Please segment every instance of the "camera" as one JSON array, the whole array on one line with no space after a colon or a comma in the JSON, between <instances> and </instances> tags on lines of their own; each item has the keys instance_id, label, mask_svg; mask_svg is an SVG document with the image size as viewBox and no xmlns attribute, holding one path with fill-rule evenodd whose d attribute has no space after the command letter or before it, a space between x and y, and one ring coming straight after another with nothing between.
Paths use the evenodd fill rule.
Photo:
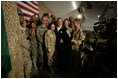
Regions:
<instances>
[{"instance_id":1,"label":"camera","mask_svg":"<svg viewBox=\"0 0 118 79\"><path fill-rule=\"evenodd\" d=\"M116 22L118 21L114 18L101 18L99 21L99 22L94 23L94 27L93 25L94 31L96 32L96 36L97 35L103 39L110 39L108 38L112 36L110 36L111 34L111 33L115 31L115 28L113 27L115 22Z\"/></svg>"}]
</instances>

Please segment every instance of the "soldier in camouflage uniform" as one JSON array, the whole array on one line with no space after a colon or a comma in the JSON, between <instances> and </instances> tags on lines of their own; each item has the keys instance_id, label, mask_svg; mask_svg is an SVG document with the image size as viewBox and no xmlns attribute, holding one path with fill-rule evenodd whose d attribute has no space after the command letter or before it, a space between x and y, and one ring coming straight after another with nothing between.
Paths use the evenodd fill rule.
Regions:
<instances>
[{"instance_id":1,"label":"soldier in camouflage uniform","mask_svg":"<svg viewBox=\"0 0 118 79\"><path fill-rule=\"evenodd\" d=\"M85 33L84 35L82 28L81 30L80 24L78 19L75 19L74 22L74 26L75 24L76 30L74 32L73 37L71 41L73 43L72 48L73 50L79 52L79 47L82 42L83 39L84 41L85 37Z\"/></svg>"},{"instance_id":2,"label":"soldier in camouflage uniform","mask_svg":"<svg viewBox=\"0 0 118 79\"><path fill-rule=\"evenodd\" d=\"M29 35L31 45L32 53L32 59L34 67L34 69L38 70L37 69L37 65L36 65L38 53L37 55L37 46L36 33L36 23L34 22L32 22L31 25L32 28L30 29L29 33L30 37Z\"/></svg>"},{"instance_id":3,"label":"soldier in camouflage uniform","mask_svg":"<svg viewBox=\"0 0 118 79\"><path fill-rule=\"evenodd\" d=\"M27 25L26 21L23 21L23 23L21 23L22 28L21 26L20 30L21 28L21 46L23 59L24 63L24 67L25 77L28 78L30 77L31 70L32 66L32 62L30 56L30 49L31 51L30 47L30 43L27 39L28 36L26 34L26 23Z\"/></svg>"},{"instance_id":4,"label":"soldier in camouflage uniform","mask_svg":"<svg viewBox=\"0 0 118 79\"><path fill-rule=\"evenodd\" d=\"M56 37L54 30L55 28L55 24L51 23L49 26L49 30L46 32L45 37L45 43L46 49L48 60L48 65L52 73L53 73L52 62L53 64L53 56L55 51Z\"/></svg>"},{"instance_id":5,"label":"soldier in camouflage uniform","mask_svg":"<svg viewBox=\"0 0 118 79\"><path fill-rule=\"evenodd\" d=\"M44 53L45 46L44 45L44 35L47 30L47 26L48 18L46 17L42 17L42 24L38 27L36 32L37 36L38 44L39 45L38 50L39 58L38 56L39 60L39 65L40 65L39 69L42 70L44 63L43 57Z\"/></svg>"},{"instance_id":6,"label":"soldier in camouflage uniform","mask_svg":"<svg viewBox=\"0 0 118 79\"><path fill-rule=\"evenodd\" d=\"M80 27L80 22L77 18L76 20L75 18L74 23L76 30L74 32L71 42L73 43L72 46L72 66L73 64L72 68L73 66L74 70L75 71L79 74L81 74L81 56L80 58L81 55L79 51L79 47L82 42L83 39L84 41L85 37L85 36L81 28Z\"/></svg>"}]
</instances>

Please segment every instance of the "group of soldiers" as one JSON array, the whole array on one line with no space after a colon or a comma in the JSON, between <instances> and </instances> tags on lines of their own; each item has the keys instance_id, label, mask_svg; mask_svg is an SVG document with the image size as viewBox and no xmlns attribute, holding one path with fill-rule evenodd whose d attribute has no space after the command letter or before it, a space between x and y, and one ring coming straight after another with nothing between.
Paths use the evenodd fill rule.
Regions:
<instances>
[{"instance_id":1,"label":"group of soldiers","mask_svg":"<svg viewBox=\"0 0 118 79\"><path fill-rule=\"evenodd\" d=\"M61 71L65 72L69 70L70 64L72 64L72 66L77 66L78 69L81 64L80 58L79 47L83 40L85 40L85 34L84 34L82 29L81 28L81 24L79 19L72 19L74 18L70 16L69 19L67 17L63 22L63 19L59 17L57 20L53 17L51 15L49 11L48 13L43 15L41 19L36 20L36 15L32 16L31 22L28 24L23 18L21 19L20 17L20 21L21 27L20 26L21 34L21 44L23 59L24 63L24 67L25 77L30 77L31 70L33 64L33 68L36 70L42 71L43 69L47 68L52 72L50 73L54 73L54 67L57 71ZM77 64L79 65L74 65Z\"/></svg>"}]
</instances>

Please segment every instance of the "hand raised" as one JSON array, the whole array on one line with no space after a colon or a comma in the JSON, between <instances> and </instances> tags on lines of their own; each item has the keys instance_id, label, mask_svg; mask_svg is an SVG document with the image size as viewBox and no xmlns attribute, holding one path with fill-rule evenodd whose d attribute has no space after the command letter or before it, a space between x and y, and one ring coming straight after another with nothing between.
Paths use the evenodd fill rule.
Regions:
<instances>
[{"instance_id":1,"label":"hand raised","mask_svg":"<svg viewBox=\"0 0 118 79\"><path fill-rule=\"evenodd\" d=\"M60 40L60 43L63 43L62 37Z\"/></svg>"}]
</instances>

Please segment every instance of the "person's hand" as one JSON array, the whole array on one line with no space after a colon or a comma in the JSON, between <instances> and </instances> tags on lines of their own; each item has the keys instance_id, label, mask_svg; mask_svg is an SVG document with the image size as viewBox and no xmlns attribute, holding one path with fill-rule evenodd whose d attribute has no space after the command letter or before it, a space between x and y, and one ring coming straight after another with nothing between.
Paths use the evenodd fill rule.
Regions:
<instances>
[{"instance_id":1,"label":"person's hand","mask_svg":"<svg viewBox=\"0 0 118 79\"><path fill-rule=\"evenodd\" d=\"M63 43L62 37L60 40L60 43Z\"/></svg>"},{"instance_id":2,"label":"person's hand","mask_svg":"<svg viewBox=\"0 0 118 79\"><path fill-rule=\"evenodd\" d=\"M33 28L32 30L32 34L33 34L35 30Z\"/></svg>"},{"instance_id":3,"label":"person's hand","mask_svg":"<svg viewBox=\"0 0 118 79\"><path fill-rule=\"evenodd\" d=\"M51 53L51 50L49 48L48 53Z\"/></svg>"},{"instance_id":4,"label":"person's hand","mask_svg":"<svg viewBox=\"0 0 118 79\"><path fill-rule=\"evenodd\" d=\"M73 44L75 40L73 39L71 41Z\"/></svg>"},{"instance_id":5,"label":"person's hand","mask_svg":"<svg viewBox=\"0 0 118 79\"><path fill-rule=\"evenodd\" d=\"M28 47L28 51L31 51L33 49L29 48Z\"/></svg>"},{"instance_id":6,"label":"person's hand","mask_svg":"<svg viewBox=\"0 0 118 79\"><path fill-rule=\"evenodd\" d=\"M89 49L90 47L90 51L93 51L93 49L91 45L90 45Z\"/></svg>"}]
</instances>

